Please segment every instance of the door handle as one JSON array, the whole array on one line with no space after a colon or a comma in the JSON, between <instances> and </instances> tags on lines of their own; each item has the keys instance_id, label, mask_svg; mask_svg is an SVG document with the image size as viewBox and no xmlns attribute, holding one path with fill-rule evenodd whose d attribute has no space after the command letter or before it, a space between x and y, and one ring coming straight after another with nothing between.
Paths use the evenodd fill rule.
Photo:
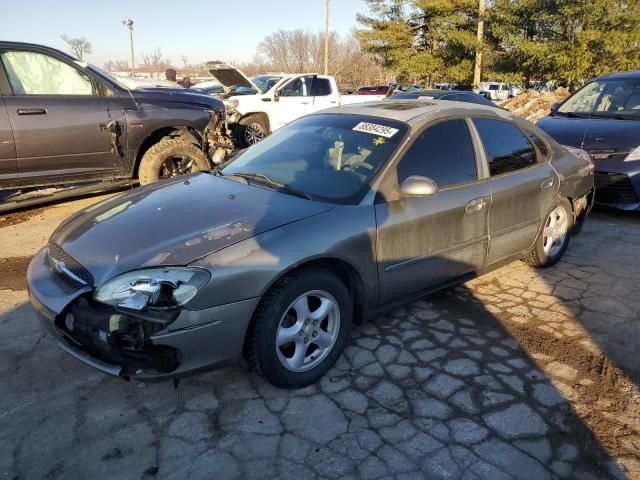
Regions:
<instances>
[{"instance_id":1,"label":"door handle","mask_svg":"<svg viewBox=\"0 0 640 480\"><path fill-rule=\"evenodd\" d=\"M302 105L308 105L311 103L309 102L301 102Z\"/></svg>"},{"instance_id":2,"label":"door handle","mask_svg":"<svg viewBox=\"0 0 640 480\"><path fill-rule=\"evenodd\" d=\"M486 199L482 197L471 200L467 204L465 210L467 214L472 214L477 213L483 210L484 207L487 203Z\"/></svg>"},{"instance_id":3,"label":"door handle","mask_svg":"<svg viewBox=\"0 0 640 480\"><path fill-rule=\"evenodd\" d=\"M20 108L18 109L17 110L17 114L20 115L44 115L47 113L45 108Z\"/></svg>"},{"instance_id":4,"label":"door handle","mask_svg":"<svg viewBox=\"0 0 640 480\"><path fill-rule=\"evenodd\" d=\"M549 177L542 182L541 186L541 190L546 190L550 188L554 185L554 181L553 177Z\"/></svg>"}]
</instances>

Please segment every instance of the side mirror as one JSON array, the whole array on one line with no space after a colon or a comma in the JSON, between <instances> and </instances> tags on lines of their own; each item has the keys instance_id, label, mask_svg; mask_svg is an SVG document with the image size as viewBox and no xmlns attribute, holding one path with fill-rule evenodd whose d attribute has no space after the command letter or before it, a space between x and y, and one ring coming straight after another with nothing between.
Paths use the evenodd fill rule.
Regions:
<instances>
[{"instance_id":1,"label":"side mirror","mask_svg":"<svg viewBox=\"0 0 640 480\"><path fill-rule=\"evenodd\" d=\"M427 196L436 194L438 192L438 188L436 182L428 177L413 175L406 178L400 186L401 192L407 196Z\"/></svg>"},{"instance_id":2,"label":"side mirror","mask_svg":"<svg viewBox=\"0 0 640 480\"><path fill-rule=\"evenodd\" d=\"M279 90L278 90L274 92L273 100L274 102L278 102L281 95L281 91Z\"/></svg>"},{"instance_id":3,"label":"side mirror","mask_svg":"<svg viewBox=\"0 0 640 480\"><path fill-rule=\"evenodd\" d=\"M551 107L551 111L552 113L558 110L561 105L560 103L553 103Z\"/></svg>"}]
</instances>

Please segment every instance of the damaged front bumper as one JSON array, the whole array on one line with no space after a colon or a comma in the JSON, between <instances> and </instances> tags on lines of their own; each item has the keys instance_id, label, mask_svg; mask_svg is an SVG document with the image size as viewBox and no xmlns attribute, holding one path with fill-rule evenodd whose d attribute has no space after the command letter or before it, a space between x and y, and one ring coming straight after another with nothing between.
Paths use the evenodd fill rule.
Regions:
<instances>
[{"instance_id":1,"label":"damaged front bumper","mask_svg":"<svg viewBox=\"0 0 640 480\"><path fill-rule=\"evenodd\" d=\"M251 299L201 310L190 310L184 307L169 314L148 311L136 312L119 310L93 301L92 297L93 287L76 284L50 268L47 249L43 247L34 258L29 266L27 278L31 302L47 330L52 334L64 351L82 362L109 374L129 379L152 380L161 380L181 377L198 371L232 363L241 357L244 338L251 317L259 299Z\"/></svg>"}]
</instances>

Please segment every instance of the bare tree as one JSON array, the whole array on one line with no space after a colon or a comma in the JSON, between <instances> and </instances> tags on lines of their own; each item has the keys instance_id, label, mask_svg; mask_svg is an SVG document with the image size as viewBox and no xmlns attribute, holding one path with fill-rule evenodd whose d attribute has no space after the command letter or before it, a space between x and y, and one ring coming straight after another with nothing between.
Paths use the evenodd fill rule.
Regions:
<instances>
[{"instance_id":1,"label":"bare tree","mask_svg":"<svg viewBox=\"0 0 640 480\"><path fill-rule=\"evenodd\" d=\"M146 54L146 53L142 55L143 60L143 64L147 66L170 66L171 63L169 59L164 59L160 48L156 48L155 50L150 53Z\"/></svg>"},{"instance_id":2,"label":"bare tree","mask_svg":"<svg viewBox=\"0 0 640 480\"><path fill-rule=\"evenodd\" d=\"M259 43L253 62L242 67L245 72L252 75L273 71L296 72L322 72L324 68L324 32L315 33L303 30L297 30L287 31L281 30L267 36L264 40ZM328 72L335 77L339 83L348 84L359 86L366 84L387 83L390 79L386 77L372 55L362 51L358 42L351 36L342 37L335 32L330 32L329 39L329 54L331 61Z\"/></svg>"},{"instance_id":3,"label":"bare tree","mask_svg":"<svg viewBox=\"0 0 640 480\"><path fill-rule=\"evenodd\" d=\"M114 60L109 60L104 63L104 67L106 71L113 72L126 72L130 70L129 62L121 60L112 61Z\"/></svg>"},{"instance_id":4,"label":"bare tree","mask_svg":"<svg viewBox=\"0 0 640 480\"><path fill-rule=\"evenodd\" d=\"M66 34L61 35L61 39L67 43L76 57L80 60L84 60L84 55L93 53L91 44L85 37L73 38L70 37Z\"/></svg>"}]
</instances>

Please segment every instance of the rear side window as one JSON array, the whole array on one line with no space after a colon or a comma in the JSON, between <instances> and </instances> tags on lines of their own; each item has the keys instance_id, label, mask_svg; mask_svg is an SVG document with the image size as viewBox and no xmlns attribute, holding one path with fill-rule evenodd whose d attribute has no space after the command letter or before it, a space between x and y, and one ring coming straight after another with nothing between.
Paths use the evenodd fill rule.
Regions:
<instances>
[{"instance_id":1,"label":"rear side window","mask_svg":"<svg viewBox=\"0 0 640 480\"><path fill-rule=\"evenodd\" d=\"M477 173L475 153L465 120L459 119L441 122L428 128L420 134L403 157L397 167L398 181L400 185L407 177L414 175L424 176L433 179L440 188L472 181L477 179Z\"/></svg>"},{"instance_id":2,"label":"rear side window","mask_svg":"<svg viewBox=\"0 0 640 480\"><path fill-rule=\"evenodd\" d=\"M537 163L536 151L526 136L514 125L505 121L492 119L481 118L473 120L482 141L487 157L491 176L496 176L532 166Z\"/></svg>"},{"instance_id":3,"label":"rear side window","mask_svg":"<svg viewBox=\"0 0 640 480\"><path fill-rule=\"evenodd\" d=\"M550 152L549 153L549 148L545 142L545 141L540 138L536 134L529 132L529 135L531 139L538 149L544 160L548 159Z\"/></svg>"},{"instance_id":4,"label":"rear side window","mask_svg":"<svg viewBox=\"0 0 640 480\"><path fill-rule=\"evenodd\" d=\"M315 78L313 85L313 96L327 96L331 94L331 87L329 79L319 78Z\"/></svg>"}]
</instances>

